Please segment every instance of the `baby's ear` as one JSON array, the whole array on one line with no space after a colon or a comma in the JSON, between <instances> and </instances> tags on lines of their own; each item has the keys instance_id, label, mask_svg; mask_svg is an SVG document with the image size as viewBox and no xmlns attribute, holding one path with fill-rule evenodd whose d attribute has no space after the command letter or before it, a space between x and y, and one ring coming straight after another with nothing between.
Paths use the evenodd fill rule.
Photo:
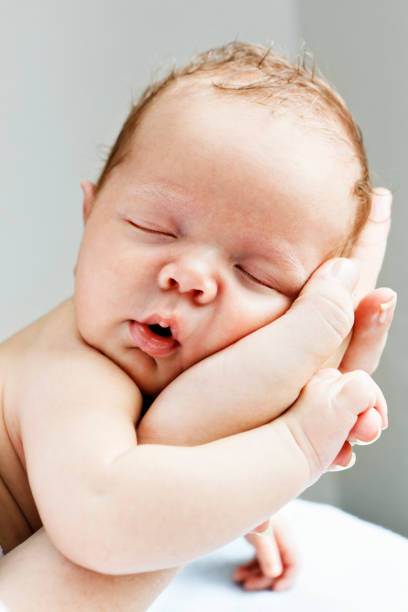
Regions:
<instances>
[{"instance_id":1,"label":"baby's ear","mask_svg":"<svg viewBox=\"0 0 408 612\"><path fill-rule=\"evenodd\" d=\"M96 190L96 186L92 182L88 181L82 181L80 184L83 191L84 196L83 203L83 220L85 224L91 211L95 195Z\"/></svg>"}]
</instances>

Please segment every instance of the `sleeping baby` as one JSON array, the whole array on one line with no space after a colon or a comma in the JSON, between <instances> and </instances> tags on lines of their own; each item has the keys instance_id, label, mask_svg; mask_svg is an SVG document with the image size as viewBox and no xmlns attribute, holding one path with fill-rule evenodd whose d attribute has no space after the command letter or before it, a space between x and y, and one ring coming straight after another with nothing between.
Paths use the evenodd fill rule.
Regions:
<instances>
[{"instance_id":1,"label":"sleeping baby","mask_svg":"<svg viewBox=\"0 0 408 612\"><path fill-rule=\"evenodd\" d=\"M236 42L201 55L147 89L126 120L96 185L84 180L84 232L75 269L75 293L39 319L4 342L0 348L2 406L0 542L6 555L0 562L3 571L18 544L32 540L42 525L55 553L80 571L114 581L121 592L121 579L169 571L248 532L258 552L258 578L265 578L259 564L274 536L255 536L256 528L332 467L352 465L352 440L373 441L387 425L386 404L380 389L365 371L337 369L347 345L361 284L350 256L369 215L372 192L361 135L342 99L321 79L260 46ZM389 328L395 299L390 290L382 290L381 326ZM145 610L149 597L119 608ZM280 560L267 582L285 571ZM0 598L7 599L0 579ZM111 589L112 602L121 596Z\"/></svg>"}]
</instances>

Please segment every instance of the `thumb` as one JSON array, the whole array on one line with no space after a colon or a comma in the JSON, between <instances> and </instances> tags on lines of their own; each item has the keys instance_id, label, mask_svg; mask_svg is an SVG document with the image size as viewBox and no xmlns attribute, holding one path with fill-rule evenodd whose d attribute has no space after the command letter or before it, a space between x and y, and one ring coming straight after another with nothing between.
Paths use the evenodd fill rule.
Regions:
<instances>
[{"instance_id":1,"label":"thumb","mask_svg":"<svg viewBox=\"0 0 408 612\"><path fill-rule=\"evenodd\" d=\"M302 317L307 317L310 324L315 322L311 311L318 312L321 316L318 326L315 331L320 331L319 335L324 343L329 342L335 345L341 343L350 331L354 322L354 310L357 304L353 291L356 289L359 278L359 272L355 262L346 258L335 258L324 263L315 271L303 288L297 299L288 313L290 317L299 318L300 324ZM321 348L326 355L328 348Z\"/></svg>"},{"instance_id":2,"label":"thumb","mask_svg":"<svg viewBox=\"0 0 408 612\"><path fill-rule=\"evenodd\" d=\"M304 386L321 366L336 350L351 330L354 320L353 290L357 283L359 274L355 263L347 258L335 258L324 263L312 275L288 311L276 321L270 324L269 340L277 349L279 357L279 365L274 374L278 376L279 384L275 386L276 393L285 395L287 389L293 390L293 375L295 371L298 391ZM289 399L293 402L297 396L289 398L274 398L283 403Z\"/></svg>"},{"instance_id":3,"label":"thumb","mask_svg":"<svg viewBox=\"0 0 408 612\"><path fill-rule=\"evenodd\" d=\"M331 355L346 337L352 328L354 321L353 291L357 284L359 275L356 265L352 260L344 258L336 258L322 264L310 278L295 301L292 306L280 320L281 324L292 331L290 340L292 347L296 346L302 358L309 356L313 359L315 367L321 365L321 360L326 359Z\"/></svg>"}]
</instances>

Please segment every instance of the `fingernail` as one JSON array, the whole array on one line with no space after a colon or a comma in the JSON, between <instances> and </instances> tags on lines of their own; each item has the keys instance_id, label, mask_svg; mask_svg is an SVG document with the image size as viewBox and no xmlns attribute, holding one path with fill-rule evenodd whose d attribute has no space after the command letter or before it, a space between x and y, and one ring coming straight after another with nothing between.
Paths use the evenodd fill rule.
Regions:
<instances>
[{"instance_id":1,"label":"fingernail","mask_svg":"<svg viewBox=\"0 0 408 612\"><path fill-rule=\"evenodd\" d=\"M391 204L392 200L392 196L391 192L387 189L379 187L374 189L372 193L372 201L370 215L370 219L377 222L381 222L387 220L390 215Z\"/></svg>"},{"instance_id":2,"label":"fingernail","mask_svg":"<svg viewBox=\"0 0 408 612\"><path fill-rule=\"evenodd\" d=\"M269 536L273 531L273 525L271 520L268 520L266 528L262 531L254 531L250 533L254 533L255 535L264 536Z\"/></svg>"},{"instance_id":3,"label":"fingernail","mask_svg":"<svg viewBox=\"0 0 408 612\"><path fill-rule=\"evenodd\" d=\"M351 445L355 445L364 446L372 444L378 440L381 435L382 431L382 429L380 429L377 434L375 438L373 440L366 442L355 438L351 438L348 440Z\"/></svg>"},{"instance_id":4,"label":"fingernail","mask_svg":"<svg viewBox=\"0 0 408 612\"><path fill-rule=\"evenodd\" d=\"M345 258L339 258L329 266L328 273L339 280L348 290L353 290L357 282L358 278L358 271L356 266L352 260Z\"/></svg>"},{"instance_id":5,"label":"fingernail","mask_svg":"<svg viewBox=\"0 0 408 612\"><path fill-rule=\"evenodd\" d=\"M353 451L349 462L346 466L338 465L337 464L330 467L327 471L337 472L338 471L342 471L349 468L353 467L356 461L356 456L354 452Z\"/></svg>"},{"instance_id":6,"label":"fingernail","mask_svg":"<svg viewBox=\"0 0 408 612\"><path fill-rule=\"evenodd\" d=\"M396 304L397 300L397 293L393 291L393 294L390 300L384 303L380 304L378 315L378 320L380 324L384 323L391 317L393 308Z\"/></svg>"}]
</instances>

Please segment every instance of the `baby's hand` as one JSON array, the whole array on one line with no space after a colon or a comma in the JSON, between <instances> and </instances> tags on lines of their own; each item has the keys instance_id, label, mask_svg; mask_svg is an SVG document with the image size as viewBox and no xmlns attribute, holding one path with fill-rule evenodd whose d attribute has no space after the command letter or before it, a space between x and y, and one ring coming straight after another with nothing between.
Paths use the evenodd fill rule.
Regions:
<instances>
[{"instance_id":1,"label":"baby's hand","mask_svg":"<svg viewBox=\"0 0 408 612\"><path fill-rule=\"evenodd\" d=\"M272 589L276 591L286 590L292 586L299 571L300 563L299 553L286 524L281 517L274 516L265 523L259 526L264 528L262 534L250 533L244 537L255 547L256 551L254 559L248 563L237 567L233 575L233 580L241 584L245 590L257 590Z\"/></svg>"},{"instance_id":2,"label":"baby's hand","mask_svg":"<svg viewBox=\"0 0 408 612\"><path fill-rule=\"evenodd\" d=\"M312 485L332 464L347 466L353 458L350 442L357 440L364 443L375 441L383 429L388 426L387 407L384 397L378 386L366 372L358 370L342 375L338 370L329 368L319 371L304 388L297 402L281 418L288 428L309 465Z\"/></svg>"}]
</instances>

